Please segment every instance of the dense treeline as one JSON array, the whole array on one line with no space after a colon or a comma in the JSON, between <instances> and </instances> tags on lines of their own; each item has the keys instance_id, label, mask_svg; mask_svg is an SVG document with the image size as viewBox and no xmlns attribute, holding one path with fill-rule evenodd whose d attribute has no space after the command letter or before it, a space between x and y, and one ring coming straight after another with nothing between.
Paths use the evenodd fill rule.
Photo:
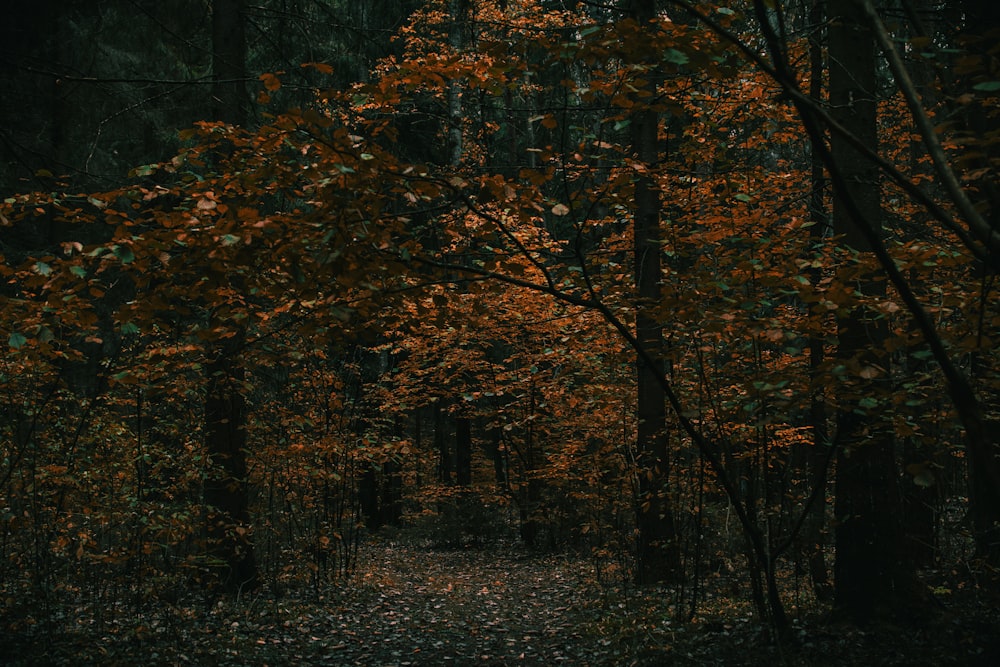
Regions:
<instances>
[{"instance_id":1,"label":"dense treeline","mask_svg":"<svg viewBox=\"0 0 1000 667\"><path fill-rule=\"evenodd\" d=\"M964 590L979 605L996 598L1000 493L995 424L998 416L996 171L998 10L987 0L939 5L925 0L694 3L635 0L614 3L464 0L374 3L214 0L180 13L157 4L55 1L35 3L3 27L6 89L2 134L2 352L0 585L4 624L15 636L60 631L68 607L103 624L222 595L314 593L346 583L364 539L381 531L450 547L516 540L533 550L584 553L606 584L664 585L664 614L691 619L711 587L727 579L777 637L788 635L788 583L808 577L811 600L853 623L911 623L940 613L933 590Z\"/></svg>"}]
</instances>

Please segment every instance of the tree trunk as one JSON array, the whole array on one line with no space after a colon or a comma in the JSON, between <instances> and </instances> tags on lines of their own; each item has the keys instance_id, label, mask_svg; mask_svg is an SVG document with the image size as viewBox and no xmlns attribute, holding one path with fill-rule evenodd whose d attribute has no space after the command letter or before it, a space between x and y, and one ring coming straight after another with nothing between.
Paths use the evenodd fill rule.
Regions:
<instances>
[{"instance_id":1,"label":"tree trunk","mask_svg":"<svg viewBox=\"0 0 1000 667\"><path fill-rule=\"evenodd\" d=\"M451 453L449 445L449 440L445 431L445 421L440 399L434 402L433 407L433 439L436 450L438 454L438 480L443 484L452 484L452 468Z\"/></svg>"},{"instance_id":2,"label":"tree trunk","mask_svg":"<svg viewBox=\"0 0 1000 667\"><path fill-rule=\"evenodd\" d=\"M236 125L246 125L248 103L245 81L246 75L245 0L212 0L212 118Z\"/></svg>"},{"instance_id":3,"label":"tree trunk","mask_svg":"<svg viewBox=\"0 0 1000 667\"><path fill-rule=\"evenodd\" d=\"M978 555L991 565L994 571L1000 570L1000 491L996 474L1000 471L1000 440L996 436L998 423L985 422L981 431L980 453L973 452L968 456L970 513ZM964 0L958 3L965 20L959 43L978 58L995 47L995 38L1000 26L1000 4L994 0ZM982 156L970 163L969 168L991 168L1000 158L1000 148L990 137L995 137L1000 129L1000 119L995 112L989 113L984 104L972 104L960 108L959 121L974 139L966 153L979 152ZM994 388L1000 371L989 360L988 342L985 349L977 349L972 357L971 375L982 398L982 413L996 415L1000 410L1000 393ZM976 204L995 230L1000 226L1000 187L994 179L980 179L975 188ZM995 295L988 296L990 280L985 275L982 284L983 289L980 337L995 340L1000 328L986 324L996 319ZM959 91L966 93L974 82L965 77ZM981 72L986 74L990 65L984 65ZM998 574L992 585L997 586Z\"/></svg>"},{"instance_id":4,"label":"tree trunk","mask_svg":"<svg viewBox=\"0 0 1000 667\"><path fill-rule=\"evenodd\" d=\"M837 427L836 517L835 606L845 616L862 625L879 618L904 617L919 610L913 606L920 588L903 533L898 473L895 461L893 433L887 403L888 356L883 349L887 333L883 321L861 306L838 318L839 338L838 354L849 371L844 390L839 392ZM867 146L878 146L875 42L858 3L853 0L828 0L830 83L830 106L837 119ZM833 212L834 232L843 236L846 247L864 254L872 249L861 229L865 223L880 231L882 222L878 169L836 134L831 140L831 150L842 187L835 192ZM870 276L860 282L859 291L864 295L884 294L884 284Z\"/></svg>"},{"instance_id":5,"label":"tree trunk","mask_svg":"<svg viewBox=\"0 0 1000 667\"><path fill-rule=\"evenodd\" d=\"M448 100L448 164L456 167L461 164L463 149L463 109L462 96L463 90L462 81L454 80L449 83L447 96ZM465 44L465 32L467 28L467 17L469 10L469 0L450 0L449 9L451 20L450 33L449 37L450 45L456 55L461 53Z\"/></svg>"},{"instance_id":6,"label":"tree trunk","mask_svg":"<svg viewBox=\"0 0 1000 667\"><path fill-rule=\"evenodd\" d=\"M471 420L467 417L458 417L455 421L456 463L456 481L459 486L467 487L472 485L472 449Z\"/></svg>"},{"instance_id":7,"label":"tree trunk","mask_svg":"<svg viewBox=\"0 0 1000 667\"><path fill-rule=\"evenodd\" d=\"M220 577L225 589L232 594L256 585L258 576L249 524L246 455L246 408L242 385L245 374L241 349L246 332L238 326L237 335L216 343L209 363L204 413L206 450L209 465L204 493L208 514L208 532L212 555L220 564ZM244 0L213 0L213 66L212 111L214 119L234 124L244 124L246 116L245 82ZM213 315L210 322L210 330L229 329L232 324Z\"/></svg>"},{"instance_id":8,"label":"tree trunk","mask_svg":"<svg viewBox=\"0 0 1000 667\"><path fill-rule=\"evenodd\" d=\"M488 434L490 446L490 451L494 472L494 480L498 488L508 491L510 490L507 467L507 461L503 445L503 434L501 426L497 425L490 428Z\"/></svg>"},{"instance_id":9,"label":"tree trunk","mask_svg":"<svg viewBox=\"0 0 1000 667\"><path fill-rule=\"evenodd\" d=\"M377 470L372 462L364 461L362 470L358 480L358 494L360 511L366 528L372 532L377 531L383 524L379 493L379 487Z\"/></svg>"},{"instance_id":10,"label":"tree trunk","mask_svg":"<svg viewBox=\"0 0 1000 667\"><path fill-rule=\"evenodd\" d=\"M639 481L637 571L637 581L643 585L673 580L680 576L681 565L671 504L668 493L669 471L666 400L659 377L663 375L664 342L661 323L648 312L656 307L660 298L661 267L660 194L654 179L644 175L638 178L635 187L634 218L634 275L637 300L636 313L636 338L655 361L652 365L637 359L637 394ZM653 109L641 109L632 118L632 148L640 162L652 172L660 161L658 128L660 115ZM644 27L655 18L655 3L651 0L634 0L629 13ZM655 63L651 63L647 78L651 101L656 93Z\"/></svg>"},{"instance_id":11,"label":"tree trunk","mask_svg":"<svg viewBox=\"0 0 1000 667\"><path fill-rule=\"evenodd\" d=\"M388 460L382 465L382 481L381 508L382 524L387 525L399 525L403 514L403 478L401 472L402 464L394 460Z\"/></svg>"},{"instance_id":12,"label":"tree trunk","mask_svg":"<svg viewBox=\"0 0 1000 667\"><path fill-rule=\"evenodd\" d=\"M818 600L826 601L832 598L832 589L824 551L823 534L826 523L826 491L828 482L829 436L826 396L818 381L825 354L823 336L815 335L809 339L810 359L810 373L815 385L810 400L810 421L813 437L805 457L807 473L815 498L803 527L802 543L814 592ZM814 223L810 230L811 240L816 243L821 243L828 226L824 194L826 182L822 161L814 152L811 156L810 193L810 219ZM822 35L814 34L810 39L810 97L818 100L822 98L824 69ZM823 25L823 0L812 0L809 23L814 26ZM812 283L817 285L822 277L819 269L812 269L809 276Z\"/></svg>"},{"instance_id":13,"label":"tree trunk","mask_svg":"<svg viewBox=\"0 0 1000 667\"><path fill-rule=\"evenodd\" d=\"M257 571L250 531L246 482L247 469L245 455L246 440L245 419L245 403L242 391L243 368L233 361L238 355L225 350L208 364L208 382L205 401L205 436L208 466L204 490L204 498L207 509L209 552L219 569L219 578L227 592L237 593L257 584Z\"/></svg>"}]
</instances>

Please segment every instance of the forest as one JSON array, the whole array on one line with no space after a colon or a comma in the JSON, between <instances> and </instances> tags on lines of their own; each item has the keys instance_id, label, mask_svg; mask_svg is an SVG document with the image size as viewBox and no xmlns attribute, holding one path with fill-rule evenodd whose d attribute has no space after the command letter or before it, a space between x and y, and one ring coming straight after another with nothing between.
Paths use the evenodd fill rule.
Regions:
<instances>
[{"instance_id":1,"label":"forest","mask_svg":"<svg viewBox=\"0 0 1000 667\"><path fill-rule=\"evenodd\" d=\"M38 0L9 9L0 25L0 654L0 665L1000 665L1000 357L993 344L1000 336L1000 2L978 0Z\"/></svg>"}]
</instances>

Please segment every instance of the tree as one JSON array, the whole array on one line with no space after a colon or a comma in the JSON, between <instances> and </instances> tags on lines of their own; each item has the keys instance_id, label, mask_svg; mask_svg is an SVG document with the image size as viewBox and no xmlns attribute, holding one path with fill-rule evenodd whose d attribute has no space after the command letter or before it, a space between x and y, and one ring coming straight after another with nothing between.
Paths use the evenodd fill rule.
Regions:
<instances>
[{"instance_id":1,"label":"tree","mask_svg":"<svg viewBox=\"0 0 1000 667\"><path fill-rule=\"evenodd\" d=\"M249 102L246 92L246 62L247 56L246 33L246 3L242 0L212 0L212 78L211 117L237 126L245 126Z\"/></svg>"},{"instance_id":2,"label":"tree","mask_svg":"<svg viewBox=\"0 0 1000 667\"><path fill-rule=\"evenodd\" d=\"M838 320L838 355L848 372L837 415L836 524L835 604L854 620L867 624L873 617L911 612L919 585L903 532L901 504L891 424L887 414L885 382L889 365L885 351L886 329L865 305L856 306ZM869 146L878 146L875 40L859 7L853 1L831 0L828 6L829 26L830 102L835 118L858 140ZM842 236L845 247L864 256L872 250L866 235L859 230L863 224L881 234L882 218L878 169L843 138L835 134L831 139L831 153L838 175L833 208L833 230ZM860 296L884 296L886 286L864 270L858 279Z\"/></svg>"},{"instance_id":3,"label":"tree","mask_svg":"<svg viewBox=\"0 0 1000 667\"><path fill-rule=\"evenodd\" d=\"M248 509L246 451L247 444L246 429L245 371L242 356L247 334L244 325L226 319L218 311L210 313L209 329L220 334L207 366L204 413L206 450L209 468L205 484L205 502L207 506L208 537L212 551L222 563L219 576L225 588L231 592L239 592L257 586L257 573ZM245 126L247 115L245 80L246 65L245 4L242 0L214 0L212 8L213 78L212 113L215 119L236 126ZM219 289L241 293L241 281L238 275L233 283L218 285Z\"/></svg>"},{"instance_id":4,"label":"tree","mask_svg":"<svg viewBox=\"0 0 1000 667\"><path fill-rule=\"evenodd\" d=\"M996 381L997 367L986 350L980 349L974 353L971 375L978 386L983 405L982 426L969 428L971 437L980 437L984 440L979 456L974 449L969 459L970 510L979 554L994 565L1000 564L1000 494L997 490L1000 468L1000 440L996 435L997 416L1000 411L1000 394ZM991 141L1000 128L1000 119L995 108L989 110L989 99L967 105L960 117L956 133L978 149L959 158L975 207L989 223L989 229L994 237L1000 234L998 215L1000 208L1000 195L992 178L997 170L997 152ZM959 95L969 95L966 89L980 90L992 84L976 80L994 76L987 72L996 53L989 45L1000 30L1000 9L997 4L976 0L958 3L964 17L957 37L969 64L962 76L958 76ZM999 249L993 247L993 264L982 262L983 303L995 301L987 297L986 277L996 273ZM987 329L988 311L979 313L979 341L983 342L986 329L995 335L995 326Z\"/></svg>"},{"instance_id":5,"label":"tree","mask_svg":"<svg viewBox=\"0 0 1000 667\"><path fill-rule=\"evenodd\" d=\"M654 176L660 163L660 118L655 105L660 77L656 63L642 63L645 85L637 95L642 104L632 118L632 148L645 171L637 176L633 222L634 247L633 256L637 305L635 318L636 338L650 356L637 359L637 447L639 454L638 562L637 575L641 583L656 583L678 579L682 573L670 494L669 441L666 400L659 379L665 373L664 358L663 322L649 312L661 300L661 197ZM646 30L655 30L656 4L653 0L633 0L628 15Z\"/></svg>"}]
</instances>

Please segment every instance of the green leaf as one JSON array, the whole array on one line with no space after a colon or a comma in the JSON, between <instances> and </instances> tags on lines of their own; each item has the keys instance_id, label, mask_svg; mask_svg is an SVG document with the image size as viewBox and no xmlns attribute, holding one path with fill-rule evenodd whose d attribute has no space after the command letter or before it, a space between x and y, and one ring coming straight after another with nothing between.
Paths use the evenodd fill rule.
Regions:
<instances>
[{"instance_id":1,"label":"green leaf","mask_svg":"<svg viewBox=\"0 0 1000 667\"><path fill-rule=\"evenodd\" d=\"M932 470L925 464L919 463L917 464L911 464L906 467L906 471L913 476L913 480L914 484L922 488L929 488L935 485L936 480Z\"/></svg>"},{"instance_id":2,"label":"green leaf","mask_svg":"<svg viewBox=\"0 0 1000 667\"><path fill-rule=\"evenodd\" d=\"M120 330L122 335L132 335L139 334L140 330L138 326L132 322L129 321L122 324Z\"/></svg>"},{"instance_id":3,"label":"green leaf","mask_svg":"<svg viewBox=\"0 0 1000 667\"><path fill-rule=\"evenodd\" d=\"M113 252L123 264L128 264L134 261L135 257L132 251L128 246L113 246Z\"/></svg>"},{"instance_id":4,"label":"green leaf","mask_svg":"<svg viewBox=\"0 0 1000 667\"><path fill-rule=\"evenodd\" d=\"M736 200L744 202L749 202L753 199L750 196L744 193L737 193L734 197Z\"/></svg>"},{"instance_id":5,"label":"green leaf","mask_svg":"<svg viewBox=\"0 0 1000 667\"><path fill-rule=\"evenodd\" d=\"M40 275L47 276L51 274L52 272L50 265L45 262L41 261L37 261L34 266L34 271Z\"/></svg>"},{"instance_id":6,"label":"green leaf","mask_svg":"<svg viewBox=\"0 0 1000 667\"><path fill-rule=\"evenodd\" d=\"M679 65L683 65L689 62L687 54L676 49L668 48L663 52L663 58L665 61Z\"/></svg>"},{"instance_id":7,"label":"green leaf","mask_svg":"<svg viewBox=\"0 0 1000 667\"><path fill-rule=\"evenodd\" d=\"M84 280L87 276L87 272L85 268L79 265L75 265L69 268L72 274Z\"/></svg>"},{"instance_id":8,"label":"green leaf","mask_svg":"<svg viewBox=\"0 0 1000 667\"><path fill-rule=\"evenodd\" d=\"M987 81L974 85L973 89L978 91L989 92L1000 91L1000 81Z\"/></svg>"},{"instance_id":9,"label":"green leaf","mask_svg":"<svg viewBox=\"0 0 1000 667\"><path fill-rule=\"evenodd\" d=\"M19 349L27 343L27 339L21 334L17 332L13 332L9 335L8 342L9 346L15 349Z\"/></svg>"},{"instance_id":10,"label":"green leaf","mask_svg":"<svg viewBox=\"0 0 1000 667\"><path fill-rule=\"evenodd\" d=\"M152 175L157 170L158 166L154 164L148 164L136 167L131 170L129 175L133 177L143 177Z\"/></svg>"}]
</instances>

